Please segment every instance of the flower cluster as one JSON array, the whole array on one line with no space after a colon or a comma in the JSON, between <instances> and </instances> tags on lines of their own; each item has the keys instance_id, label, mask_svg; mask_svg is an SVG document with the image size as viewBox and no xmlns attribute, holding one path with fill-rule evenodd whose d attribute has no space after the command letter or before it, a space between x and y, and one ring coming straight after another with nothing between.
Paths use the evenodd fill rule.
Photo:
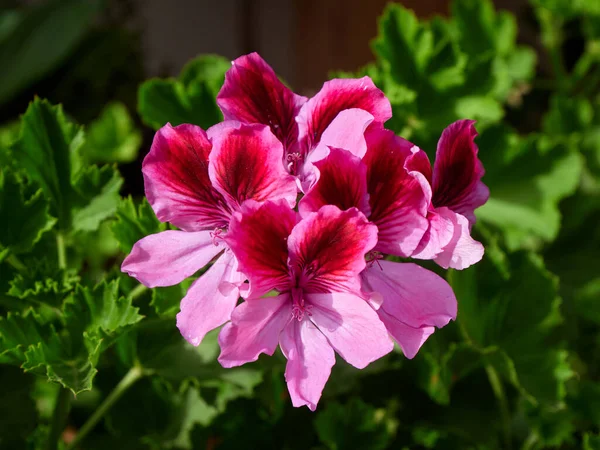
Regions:
<instances>
[{"instance_id":1,"label":"flower cluster","mask_svg":"<svg viewBox=\"0 0 600 450\"><path fill-rule=\"evenodd\" d=\"M226 120L206 131L194 125L165 126L158 131L143 164L146 195L158 218L179 228L141 238L123 264L122 269L148 287L175 285L212 262L210 268L192 284L182 302L176 325L190 343L198 346L207 332L224 324L219 336L221 351L219 362L225 367L235 367L257 359L262 352L272 355L278 345L287 359L285 376L293 404L315 409L338 353L347 362L360 369L391 351L394 339L411 359L431 333L456 318L457 302L450 286L441 277L415 264L392 262L387 256L433 260L444 268L462 269L482 259L483 246L471 238L470 231L475 219L473 210L487 201L489 192L481 180L484 171L478 158L473 121L463 120L450 125L440 138L433 170L424 151L383 127L391 115L391 104L369 78L330 80L311 100L297 95L280 82L275 73L256 53L235 59L217 99Z\"/></svg>"}]
</instances>

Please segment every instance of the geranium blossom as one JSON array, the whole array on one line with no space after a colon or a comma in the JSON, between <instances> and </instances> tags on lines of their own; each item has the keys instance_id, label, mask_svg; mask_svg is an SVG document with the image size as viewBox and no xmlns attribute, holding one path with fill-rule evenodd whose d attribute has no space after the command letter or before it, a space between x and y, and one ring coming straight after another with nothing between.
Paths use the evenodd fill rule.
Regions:
<instances>
[{"instance_id":1,"label":"geranium blossom","mask_svg":"<svg viewBox=\"0 0 600 450\"><path fill-rule=\"evenodd\" d=\"M246 300L235 309L228 324L223 329L219 338L222 351L219 360L224 367L232 367L256 360L261 353L272 355L278 343L288 361L285 376L294 406L306 405L314 411L335 360L334 350L355 367L362 368L392 350L393 346L382 323L362 292L359 274L365 267L364 255L375 246L377 231L355 207L344 211L334 206L325 206L299 221L296 213L285 204L270 202L263 203L247 202L241 213L235 213L226 240L239 262L241 271L248 277L250 285ZM279 291L277 296L262 297L271 290Z\"/></svg>"},{"instance_id":2,"label":"geranium blossom","mask_svg":"<svg viewBox=\"0 0 600 450\"><path fill-rule=\"evenodd\" d=\"M146 195L159 220L172 223L181 230L170 230L146 237L137 242L123 263L122 269L148 287L175 285L191 275L219 256L206 273L193 283L181 303L181 311L177 317L177 325L185 338L194 345L198 345L206 333L227 321L239 297L239 285L245 280L238 270L238 263L225 242L232 213L240 209L241 204L248 199L263 201L270 199L285 199L288 208L295 206L297 191L295 180L281 166L283 147L266 126L226 122L205 131L195 125L165 126L156 133L151 150L144 160L143 167Z\"/></svg>"},{"instance_id":3,"label":"geranium blossom","mask_svg":"<svg viewBox=\"0 0 600 450\"><path fill-rule=\"evenodd\" d=\"M358 79L336 79L326 82L318 93L310 99L296 95L279 80L271 67L256 52L236 59L227 73L224 85L216 98L225 118L248 123L259 123L268 125L284 146L284 164L291 173L299 176L305 189L311 186L318 176L311 163L325 157L329 147L345 148L357 153L364 153L366 147L363 134L367 127L381 125L391 117L391 105L385 96L373 83L369 76Z\"/></svg>"}]
</instances>

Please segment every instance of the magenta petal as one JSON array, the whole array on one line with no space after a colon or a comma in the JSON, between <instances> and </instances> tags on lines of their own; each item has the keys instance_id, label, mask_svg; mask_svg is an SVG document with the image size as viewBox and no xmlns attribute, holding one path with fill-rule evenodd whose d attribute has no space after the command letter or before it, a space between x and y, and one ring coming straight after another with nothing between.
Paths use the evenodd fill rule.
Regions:
<instances>
[{"instance_id":1,"label":"magenta petal","mask_svg":"<svg viewBox=\"0 0 600 450\"><path fill-rule=\"evenodd\" d=\"M295 206L297 193L297 187L295 178L287 173L282 164L283 152L283 146L265 125L248 125L235 122L229 122L211 130L211 137L213 141L213 149L210 155L209 174L214 186L227 200L229 204L237 208L246 200L264 201L271 200L285 199L291 208Z\"/></svg>"},{"instance_id":2,"label":"magenta petal","mask_svg":"<svg viewBox=\"0 0 600 450\"><path fill-rule=\"evenodd\" d=\"M299 211L302 216L318 211L324 205L335 205L343 211L355 206L368 217L370 210L366 181L366 167L362 162L360 158L345 150L331 148L328 156L324 159L315 163L319 171L319 178L317 182L302 199L299 204Z\"/></svg>"},{"instance_id":3,"label":"magenta petal","mask_svg":"<svg viewBox=\"0 0 600 450\"><path fill-rule=\"evenodd\" d=\"M363 160L367 168L367 186L371 208L369 220L377 225L379 232L376 250L386 253L404 257L410 256L417 247L428 227L426 216L429 200L422 186L422 176L416 176L404 166L407 162L414 158L413 144L397 136L389 130L373 129L366 134L368 148Z\"/></svg>"},{"instance_id":4,"label":"magenta petal","mask_svg":"<svg viewBox=\"0 0 600 450\"><path fill-rule=\"evenodd\" d=\"M223 367L229 368L241 365L252 361L256 361L261 353L272 355L278 344L280 332L291 319L291 310L292 302L289 295L281 295L274 297L269 297L245 301L235 308L231 316L231 322L225 325L219 336L219 341L221 352L218 359Z\"/></svg>"},{"instance_id":5,"label":"magenta petal","mask_svg":"<svg viewBox=\"0 0 600 450\"><path fill-rule=\"evenodd\" d=\"M197 126L185 124L175 127L168 124L156 132L150 151L143 161L142 170L144 177L146 195L159 220L172 223L183 230L189 231L226 226L229 219L230 211L221 194L214 189L208 175L208 163L211 145L204 130Z\"/></svg>"},{"instance_id":6,"label":"magenta petal","mask_svg":"<svg viewBox=\"0 0 600 450\"><path fill-rule=\"evenodd\" d=\"M466 217L472 226L475 222L474 209L484 204L489 197L489 190L481 180L484 173L483 165L477 156L478 149L474 142L477 132L474 126L475 121L469 120L459 120L446 128L439 139L433 173L433 204L436 208L444 206Z\"/></svg>"},{"instance_id":7,"label":"magenta petal","mask_svg":"<svg viewBox=\"0 0 600 450\"><path fill-rule=\"evenodd\" d=\"M321 207L318 212L309 214L294 227L288 239L288 244L290 259L290 265L295 274L299 276L299 286L308 292L339 291L360 292L360 281L358 276L365 266L364 255L374 247L377 241L377 228L368 222L365 216L355 208L344 211L331 205Z\"/></svg>"},{"instance_id":8,"label":"magenta petal","mask_svg":"<svg viewBox=\"0 0 600 450\"><path fill-rule=\"evenodd\" d=\"M256 123L269 126L274 135L281 141L286 148L297 140L298 132L297 124L295 118L299 112L301 106L306 102L306 98L295 94L280 81L271 67L255 52L238 58L232 62L232 66L226 74L224 84L217 97L217 102L226 120L235 120L245 123Z\"/></svg>"},{"instance_id":9,"label":"magenta petal","mask_svg":"<svg viewBox=\"0 0 600 450\"><path fill-rule=\"evenodd\" d=\"M288 360L285 372L285 377L293 406L298 407L306 405L310 410L314 411L320 398L325 385L331 373L331 369L335 363L335 356L332 348L325 337L311 321L307 320L299 321L293 320L285 327L280 336L280 346L284 355Z\"/></svg>"},{"instance_id":10,"label":"magenta petal","mask_svg":"<svg viewBox=\"0 0 600 450\"><path fill-rule=\"evenodd\" d=\"M239 263L240 269L250 280L250 291L247 296L260 296L273 289L286 290L289 284L288 253L287 240L297 220L297 214L283 202L276 203L272 202L260 203L249 201L244 204L242 211L234 214L225 240L235 255Z\"/></svg>"},{"instance_id":11,"label":"magenta petal","mask_svg":"<svg viewBox=\"0 0 600 450\"><path fill-rule=\"evenodd\" d=\"M435 328L430 326L425 326L417 328L411 327L400 321L394 317L386 313L385 309L381 309L377 311L380 319L385 325L388 331L400 346L406 358L410 359L414 358L427 339L435 330Z\"/></svg>"},{"instance_id":12,"label":"magenta petal","mask_svg":"<svg viewBox=\"0 0 600 450\"><path fill-rule=\"evenodd\" d=\"M445 269L450 268L461 270L481 260L484 253L484 248L482 244L474 240L470 235L470 224L466 217L455 213L446 208L437 208L436 212L452 222L453 228L453 234L451 240L444 248L442 252L433 260L438 264Z\"/></svg>"},{"instance_id":13,"label":"magenta petal","mask_svg":"<svg viewBox=\"0 0 600 450\"><path fill-rule=\"evenodd\" d=\"M199 345L207 333L228 321L239 297L238 285L244 280L237 270L237 261L231 252L226 250L204 274L194 282L181 302L181 310L177 315L177 325L183 337L192 345Z\"/></svg>"},{"instance_id":14,"label":"magenta petal","mask_svg":"<svg viewBox=\"0 0 600 450\"><path fill-rule=\"evenodd\" d=\"M147 236L134 244L131 252L122 263L121 270L136 279L147 287L168 286L179 283L203 267L220 252L223 251L223 247L213 243L213 239L210 231L189 232L170 230Z\"/></svg>"},{"instance_id":15,"label":"magenta petal","mask_svg":"<svg viewBox=\"0 0 600 450\"><path fill-rule=\"evenodd\" d=\"M364 299L348 293L313 293L304 295L306 300L312 306L310 318L327 338L332 347L350 364L361 369L393 350L393 344L384 325L380 320L377 314Z\"/></svg>"},{"instance_id":16,"label":"magenta petal","mask_svg":"<svg viewBox=\"0 0 600 450\"><path fill-rule=\"evenodd\" d=\"M364 110L372 115L375 123L382 124L392 116L391 105L381 90L377 88L369 77L364 77L360 79L334 79L325 83L320 91L303 105L297 117L299 129L299 139L306 152L315 147L328 127L340 112L355 108Z\"/></svg>"}]
</instances>

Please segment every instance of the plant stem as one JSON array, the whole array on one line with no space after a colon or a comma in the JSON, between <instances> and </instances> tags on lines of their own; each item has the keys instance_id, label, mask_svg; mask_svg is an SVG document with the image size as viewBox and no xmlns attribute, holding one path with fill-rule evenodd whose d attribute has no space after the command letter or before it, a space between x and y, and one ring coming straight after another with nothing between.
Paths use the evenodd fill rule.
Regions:
<instances>
[{"instance_id":1,"label":"plant stem","mask_svg":"<svg viewBox=\"0 0 600 450\"><path fill-rule=\"evenodd\" d=\"M81 442L113 405L137 380L144 376L144 370L139 366L133 366L113 390L81 428L76 435L74 439L67 448L67 450L75 449L77 445Z\"/></svg>"},{"instance_id":2,"label":"plant stem","mask_svg":"<svg viewBox=\"0 0 600 450\"><path fill-rule=\"evenodd\" d=\"M73 395L69 389L61 387L58 394L55 407L47 444L47 450L56 450L66 424L66 420L70 410Z\"/></svg>"},{"instance_id":3,"label":"plant stem","mask_svg":"<svg viewBox=\"0 0 600 450\"><path fill-rule=\"evenodd\" d=\"M20 272L24 272L27 271L27 267L25 265L15 254L11 252L6 258L6 261L17 270Z\"/></svg>"},{"instance_id":4,"label":"plant stem","mask_svg":"<svg viewBox=\"0 0 600 450\"><path fill-rule=\"evenodd\" d=\"M134 300L148 290L148 288L142 284L141 284L137 286L130 292L129 297L132 300Z\"/></svg>"},{"instance_id":5,"label":"plant stem","mask_svg":"<svg viewBox=\"0 0 600 450\"><path fill-rule=\"evenodd\" d=\"M559 91L567 91L569 82L567 71L565 67L562 55L563 33L562 27L563 25L562 20L553 15L549 10L540 7L537 11L538 19L540 23L542 35L542 42L548 51Z\"/></svg>"},{"instance_id":6,"label":"plant stem","mask_svg":"<svg viewBox=\"0 0 600 450\"><path fill-rule=\"evenodd\" d=\"M499 405L502 418L503 433L504 441L505 441L504 448L508 450L511 448L511 423L509 406L503 386L502 382L495 368L490 364L486 364L485 369L491 386Z\"/></svg>"},{"instance_id":7,"label":"plant stem","mask_svg":"<svg viewBox=\"0 0 600 450\"><path fill-rule=\"evenodd\" d=\"M60 269L66 269L67 265L66 260L66 250L63 233L59 232L58 232L56 236L57 249L58 255L58 264Z\"/></svg>"}]
</instances>

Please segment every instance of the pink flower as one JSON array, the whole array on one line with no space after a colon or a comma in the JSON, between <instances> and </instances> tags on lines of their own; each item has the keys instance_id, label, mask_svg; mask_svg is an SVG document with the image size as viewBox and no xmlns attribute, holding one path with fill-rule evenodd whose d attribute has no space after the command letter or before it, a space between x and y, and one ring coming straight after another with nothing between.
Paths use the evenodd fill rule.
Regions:
<instances>
[{"instance_id":1,"label":"pink flower","mask_svg":"<svg viewBox=\"0 0 600 450\"><path fill-rule=\"evenodd\" d=\"M389 332L399 344L407 357L412 358L435 328L444 326L456 317L457 303L451 288L445 280L433 273L414 264L404 264L381 260L385 254L407 257L411 255L422 239L429 226L427 217L430 201L421 184L428 182L420 172L408 169L412 160L423 152L409 142L387 130L373 129L366 134L367 150L362 160L346 150L332 149L327 157L315 164L320 172L320 178L299 203L300 214L307 215L327 204L332 204L344 209L355 207L361 210L378 229L378 243L367 257L370 261L361 275L364 290L372 292L377 313Z\"/></svg>"},{"instance_id":2,"label":"pink flower","mask_svg":"<svg viewBox=\"0 0 600 450\"><path fill-rule=\"evenodd\" d=\"M258 123L268 125L284 146L284 163L290 173L299 176L305 189L315 182L318 175L310 164L326 156L329 147L348 149L362 156L365 150L364 133L368 126L381 125L391 117L391 105L385 96L373 83L369 77L358 79L336 79L326 82L318 93L310 99L296 95L279 80L271 67L256 52L236 59L226 75L225 82L217 98L217 102L226 119L233 119L245 123Z\"/></svg>"},{"instance_id":3,"label":"pink flower","mask_svg":"<svg viewBox=\"0 0 600 450\"><path fill-rule=\"evenodd\" d=\"M481 180L484 173L483 165L477 156L478 149L473 139L477 136L473 120L459 120L445 129L438 143L435 162L432 175L431 166L426 155L422 151L409 162L410 169L422 173L425 178L422 183L428 199L429 205L428 219L429 227L417 249L412 256L421 259L432 259L444 268L463 269L479 261L483 257L484 249L481 244L471 238L470 232L475 220L474 209L485 204L489 196L489 190Z\"/></svg>"},{"instance_id":4,"label":"pink flower","mask_svg":"<svg viewBox=\"0 0 600 450\"><path fill-rule=\"evenodd\" d=\"M215 258L215 262L204 275L194 282L181 302L181 311L177 316L177 325L185 338L194 345L198 345L206 333L228 321L239 296L239 287L245 279L238 270L238 263L226 242L232 214L248 199L259 201L283 199L288 208L294 207L297 194L296 181L281 166L283 146L266 126L226 122L205 131L195 125L164 126L156 134L150 151L144 160L142 170L144 175L146 195L159 220L171 223L179 228L148 236L137 242L123 263L122 270L149 287L174 285L192 275Z\"/></svg>"},{"instance_id":5,"label":"pink flower","mask_svg":"<svg viewBox=\"0 0 600 450\"><path fill-rule=\"evenodd\" d=\"M355 367L362 368L391 351L393 347L385 328L361 291L360 273L365 267L364 255L376 245L376 229L355 207L343 212L335 206L326 206L298 221L297 214L282 203L267 202L262 204L247 202L242 211L234 213L226 240L239 262L240 270L248 277L250 285L246 300L235 309L220 335L221 354L219 360L224 367L232 367L256 360L261 353L272 355L278 344L287 359L285 377L294 406L307 405L311 410L315 409L335 361L334 350ZM270 290L276 290L279 295L263 297Z\"/></svg>"}]
</instances>

